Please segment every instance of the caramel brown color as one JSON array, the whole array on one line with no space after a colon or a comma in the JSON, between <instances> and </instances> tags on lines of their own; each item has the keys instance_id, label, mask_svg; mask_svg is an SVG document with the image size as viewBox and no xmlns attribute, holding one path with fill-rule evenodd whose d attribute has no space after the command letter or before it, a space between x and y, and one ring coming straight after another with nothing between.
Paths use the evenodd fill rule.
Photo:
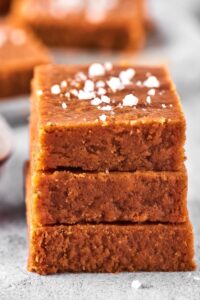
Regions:
<instances>
[{"instance_id":1,"label":"caramel brown color","mask_svg":"<svg viewBox=\"0 0 200 300\"><path fill-rule=\"evenodd\" d=\"M67 1L60 4L50 0L43 1L39 0L20 0L14 2L13 9L13 15L18 19L31 28L47 45L54 46L93 47L122 49L125 48L137 49L143 46L145 38L145 27L143 18L144 14L144 0L122 0L116 1L110 0L105 7L105 1L93 1L84 0L77 4L77 1L71 2Z\"/></svg>"},{"instance_id":2,"label":"caramel brown color","mask_svg":"<svg viewBox=\"0 0 200 300\"><path fill-rule=\"evenodd\" d=\"M123 225L119 223L111 224L93 224L64 225L46 226L40 227L35 225L33 221L34 217L31 210L32 196L32 189L28 179L27 181L27 192L26 196L27 208L27 219L29 227L29 251L28 270L44 275L62 272L105 272L138 271L189 271L195 269L195 264L193 260L194 255L193 242L193 233L190 223L187 221L181 224L150 224L146 223L134 224L127 223Z\"/></svg>"},{"instance_id":3,"label":"caramel brown color","mask_svg":"<svg viewBox=\"0 0 200 300\"><path fill-rule=\"evenodd\" d=\"M7 22L2 21L0 24L0 28L1 34L0 41L1 45L0 50L0 98L18 95L21 94L27 94L30 90L30 82L33 76L33 68L38 65L49 63L51 60L48 50L28 31L20 26L6 21Z\"/></svg>"},{"instance_id":4,"label":"caramel brown color","mask_svg":"<svg viewBox=\"0 0 200 300\"><path fill-rule=\"evenodd\" d=\"M151 225L147 224L121 225L89 225L57 226L36 228L32 227L30 230L30 250L28 266L29 271L33 271L43 275L61 272L106 272L110 273L126 271L132 272L135 271L190 271L194 269L195 265L193 261L194 250L193 249L193 235L190 223L176 225L162 224Z\"/></svg>"},{"instance_id":5,"label":"caramel brown color","mask_svg":"<svg viewBox=\"0 0 200 300\"><path fill-rule=\"evenodd\" d=\"M135 222L155 221L177 223L186 221L188 216L186 203L187 191L187 177L185 169L179 172L124 172L98 173L84 173L68 171L59 171L44 173L37 172L32 178L32 187L34 191L31 204L32 212L32 221L38 225L63 224L72 224L84 222L93 222L97 223L104 222L128 221Z\"/></svg>"},{"instance_id":6,"label":"caramel brown color","mask_svg":"<svg viewBox=\"0 0 200 300\"><path fill-rule=\"evenodd\" d=\"M185 120L175 88L164 67L113 66L111 70L105 71L103 75L96 76L92 73L100 70L95 66L73 66L49 65L36 68L34 78L32 94L32 101L31 132L33 147L32 160L36 170L47 170L62 167L78 168L85 171L103 171L107 169L113 171L131 171L142 170L165 171L175 171L181 169L184 160ZM94 84L93 98L81 100L88 80ZM104 83L104 95L106 100L98 95L99 91L95 88L99 82ZM130 73L135 76L127 83L121 84L118 78L124 76L126 81ZM80 73L87 78L77 79ZM95 105L92 101L99 101L100 98L100 105ZM92 94L86 93L87 98ZM152 91L154 95L149 96Z\"/></svg>"}]
</instances>

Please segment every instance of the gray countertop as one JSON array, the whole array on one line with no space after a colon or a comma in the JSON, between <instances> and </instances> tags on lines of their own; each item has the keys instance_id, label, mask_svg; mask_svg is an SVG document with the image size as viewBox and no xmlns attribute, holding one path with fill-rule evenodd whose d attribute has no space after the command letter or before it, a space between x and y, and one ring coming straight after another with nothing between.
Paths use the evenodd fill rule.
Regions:
<instances>
[{"instance_id":1,"label":"gray countertop","mask_svg":"<svg viewBox=\"0 0 200 300\"><path fill-rule=\"evenodd\" d=\"M169 66L181 97L188 124L186 149L188 158L187 163L189 174L189 182L188 205L192 222L194 227L196 260L198 267L195 272L177 273L124 273L115 275L111 274L63 274L51 276L40 276L26 271L26 264L28 247L27 242L27 230L25 218L25 210L23 192L23 179L22 170L23 162L28 158L28 128L27 124L28 106L27 98L22 98L18 103L14 101L0 103L0 113L4 114L13 126L14 140L14 150L11 158L6 165L3 174L0 178L0 300L25 299L115 299L148 299L152 300L161 299L200 299L200 198L199 194L200 176L200 76L200 5L199 0L151 0L152 6L151 11L159 25L159 32L150 39L147 47L137 58L129 56L130 60L144 63L167 62ZM109 59L116 60L122 56L108 54L104 56L97 53L79 53L71 51L61 53L57 52L55 56L58 62L70 63ZM142 285L138 290L131 287L132 280L139 280Z\"/></svg>"}]
</instances>

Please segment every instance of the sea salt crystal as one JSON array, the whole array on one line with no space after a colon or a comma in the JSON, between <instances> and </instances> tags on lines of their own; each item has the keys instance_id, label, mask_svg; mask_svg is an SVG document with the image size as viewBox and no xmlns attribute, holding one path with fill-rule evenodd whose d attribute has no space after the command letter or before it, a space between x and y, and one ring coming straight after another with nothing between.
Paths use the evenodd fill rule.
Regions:
<instances>
[{"instance_id":1,"label":"sea salt crystal","mask_svg":"<svg viewBox=\"0 0 200 300\"><path fill-rule=\"evenodd\" d=\"M67 105L64 101L62 104L62 108L65 109L67 109Z\"/></svg>"},{"instance_id":2,"label":"sea salt crystal","mask_svg":"<svg viewBox=\"0 0 200 300\"><path fill-rule=\"evenodd\" d=\"M108 111L112 110L112 107L109 105L107 105L102 107L101 106L100 110Z\"/></svg>"},{"instance_id":3,"label":"sea salt crystal","mask_svg":"<svg viewBox=\"0 0 200 300\"><path fill-rule=\"evenodd\" d=\"M161 85L160 84L158 80L155 76L152 76L148 77L148 79L144 81L143 85L144 83L144 87L145 86L149 88L157 88Z\"/></svg>"},{"instance_id":4,"label":"sea salt crystal","mask_svg":"<svg viewBox=\"0 0 200 300\"><path fill-rule=\"evenodd\" d=\"M98 63L96 63L92 64L89 68L88 73L90 77L103 76L105 75L105 69L103 65Z\"/></svg>"},{"instance_id":5,"label":"sea salt crystal","mask_svg":"<svg viewBox=\"0 0 200 300\"><path fill-rule=\"evenodd\" d=\"M86 80L85 82L84 89L85 92L90 92L94 91L94 82L90 80Z\"/></svg>"},{"instance_id":6,"label":"sea salt crystal","mask_svg":"<svg viewBox=\"0 0 200 300\"><path fill-rule=\"evenodd\" d=\"M104 115L100 115L99 118L102 122L105 122L107 117L105 116L107 115L102 114Z\"/></svg>"},{"instance_id":7,"label":"sea salt crystal","mask_svg":"<svg viewBox=\"0 0 200 300\"><path fill-rule=\"evenodd\" d=\"M77 97L79 96L79 94L78 90L74 89L70 91L71 94Z\"/></svg>"},{"instance_id":8,"label":"sea salt crystal","mask_svg":"<svg viewBox=\"0 0 200 300\"><path fill-rule=\"evenodd\" d=\"M149 104L151 104L152 101L150 96L147 96L146 98L146 102Z\"/></svg>"},{"instance_id":9,"label":"sea salt crystal","mask_svg":"<svg viewBox=\"0 0 200 300\"><path fill-rule=\"evenodd\" d=\"M135 75L135 70L131 68L128 69L124 71L120 72L119 76L121 80L124 85L127 85L131 83L131 81Z\"/></svg>"},{"instance_id":10,"label":"sea salt crystal","mask_svg":"<svg viewBox=\"0 0 200 300\"><path fill-rule=\"evenodd\" d=\"M95 93L93 92L87 92L80 90L78 94L79 101L80 100L88 100L94 98L95 98Z\"/></svg>"},{"instance_id":11,"label":"sea salt crystal","mask_svg":"<svg viewBox=\"0 0 200 300\"><path fill-rule=\"evenodd\" d=\"M166 108L166 105L164 104L160 105L163 107L161 108Z\"/></svg>"},{"instance_id":12,"label":"sea salt crystal","mask_svg":"<svg viewBox=\"0 0 200 300\"><path fill-rule=\"evenodd\" d=\"M142 283L138 280L133 280L131 284L131 287L136 290L142 287Z\"/></svg>"},{"instance_id":13,"label":"sea salt crystal","mask_svg":"<svg viewBox=\"0 0 200 300\"><path fill-rule=\"evenodd\" d=\"M98 98L93 98L95 99L91 100L91 104L96 106L100 104L101 104L102 100L101 102L100 98L96 97Z\"/></svg>"},{"instance_id":14,"label":"sea salt crystal","mask_svg":"<svg viewBox=\"0 0 200 300\"><path fill-rule=\"evenodd\" d=\"M155 89L151 89L146 93L150 96L154 96L155 94Z\"/></svg>"},{"instance_id":15,"label":"sea salt crystal","mask_svg":"<svg viewBox=\"0 0 200 300\"><path fill-rule=\"evenodd\" d=\"M51 87L51 92L52 94L57 95L61 92L60 87L58 84L56 84Z\"/></svg>"},{"instance_id":16,"label":"sea salt crystal","mask_svg":"<svg viewBox=\"0 0 200 300\"><path fill-rule=\"evenodd\" d=\"M110 80L107 81L108 86L110 87L113 92L117 92L116 91L124 89L124 86L118 77L111 77Z\"/></svg>"},{"instance_id":17,"label":"sea salt crystal","mask_svg":"<svg viewBox=\"0 0 200 300\"><path fill-rule=\"evenodd\" d=\"M123 100L123 106L134 106L138 104L138 98L133 95L134 94L129 94L128 96L127 94Z\"/></svg>"},{"instance_id":18,"label":"sea salt crystal","mask_svg":"<svg viewBox=\"0 0 200 300\"><path fill-rule=\"evenodd\" d=\"M97 88L101 88L105 87L105 82L101 80L100 80L96 82L96 86Z\"/></svg>"},{"instance_id":19,"label":"sea salt crystal","mask_svg":"<svg viewBox=\"0 0 200 300\"><path fill-rule=\"evenodd\" d=\"M103 88L99 88L97 92L99 96L100 95L105 95L106 94L106 90Z\"/></svg>"},{"instance_id":20,"label":"sea salt crystal","mask_svg":"<svg viewBox=\"0 0 200 300\"><path fill-rule=\"evenodd\" d=\"M105 103L110 103L110 98L107 96L103 95L102 97L101 95L101 101Z\"/></svg>"},{"instance_id":21,"label":"sea salt crystal","mask_svg":"<svg viewBox=\"0 0 200 300\"><path fill-rule=\"evenodd\" d=\"M60 84L61 88L63 88L67 87L67 83L66 80L63 80Z\"/></svg>"}]
</instances>

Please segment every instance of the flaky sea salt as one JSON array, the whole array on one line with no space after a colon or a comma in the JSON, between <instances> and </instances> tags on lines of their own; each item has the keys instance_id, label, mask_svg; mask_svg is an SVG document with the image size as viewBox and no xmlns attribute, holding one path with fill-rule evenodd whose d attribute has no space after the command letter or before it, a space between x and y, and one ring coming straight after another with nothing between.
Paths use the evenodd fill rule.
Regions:
<instances>
[{"instance_id":1,"label":"flaky sea salt","mask_svg":"<svg viewBox=\"0 0 200 300\"><path fill-rule=\"evenodd\" d=\"M142 287L142 283L138 280L133 280L131 284L131 287L136 290Z\"/></svg>"},{"instance_id":2,"label":"flaky sea salt","mask_svg":"<svg viewBox=\"0 0 200 300\"><path fill-rule=\"evenodd\" d=\"M101 101L108 104L109 102L110 104L110 98L107 96L103 95L102 97L101 95Z\"/></svg>"},{"instance_id":3,"label":"flaky sea salt","mask_svg":"<svg viewBox=\"0 0 200 300\"><path fill-rule=\"evenodd\" d=\"M161 104L162 108L166 108L166 104Z\"/></svg>"},{"instance_id":4,"label":"flaky sea salt","mask_svg":"<svg viewBox=\"0 0 200 300\"><path fill-rule=\"evenodd\" d=\"M100 80L96 82L96 86L97 88L101 88L105 87L105 82L101 80Z\"/></svg>"},{"instance_id":5,"label":"flaky sea salt","mask_svg":"<svg viewBox=\"0 0 200 300\"><path fill-rule=\"evenodd\" d=\"M151 89L146 93L150 96L154 96L155 94L155 89Z\"/></svg>"},{"instance_id":6,"label":"flaky sea salt","mask_svg":"<svg viewBox=\"0 0 200 300\"><path fill-rule=\"evenodd\" d=\"M70 91L71 94L77 97L79 96L79 91L76 89L74 89Z\"/></svg>"},{"instance_id":7,"label":"flaky sea salt","mask_svg":"<svg viewBox=\"0 0 200 300\"><path fill-rule=\"evenodd\" d=\"M150 96L147 96L146 98L146 102L149 104L151 104L152 101Z\"/></svg>"},{"instance_id":8,"label":"flaky sea salt","mask_svg":"<svg viewBox=\"0 0 200 300\"><path fill-rule=\"evenodd\" d=\"M102 122L105 122L107 117L105 116L107 115L102 114L104 115L100 115L99 118Z\"/></svg>"},{"instance_id":9,"label":"flaky sea salt","mask_svg":"<svg viewBox=\"0 0 200 300\"><path fill-rule=\"evenodd\" d=\"M94 90L94 82L91 80L87 80L85 81L84 90L86 92L93 92Z\"/></svg>"},{"instance_id":10,"label":"flaky sea salt","mask_svg":"<svg viewBox=\"0 0 200 300\"><path fill-rule=\"evenodd\" d=\"M109 105L105 105L107 106L103 106L99 109L102 110L107 111L111 111L112 109L113 108Z\"/></svg>"},{"instance_id":11,"label":"flaky sea salt","mask_svg":"<svg viewBox=\"0 0 200 300\"><path fill-rule=\"evenodd\" d=\"M93 98L95 98L95 93L93 92L87 92L80 90L78 94L79 101L80 100L89 100Z\"/></svg>"},{"instance_id":12,"label":"flaky sea salt","mask_svg":"<svg viewBox=\"0 0 200 300\"><path fill-rule=\"evenodd\" d=\"M134 94L128 94L130 95L126 95L123 100L123 106L134 106L138 104L138 98L133 95Z\"/></svg>"},{"instance_id":13,"label":"flaky sea salt","mask_svg":"<svg viewBox=\"0 0 200 300\"><path fill-rule=\"evenodd\" d=\"M103 65L98 63L93 63L95 64L90 65L88 72L88 73L90 77L103 76L105 75L105 69Z\"/></svg>"},{"instance_id":14,"label":"flaky sea salt","mask_svg":"<svg viewBox=\"0 0 200 300\"><path fill-rule=\"evenodd\" d=\"M52 86L51 89L51 93L55 95L58 95L61 91L60 86L57 84L56 84Z\"/></svg>"},{"instance_id":15,"label":"flaky sea salt","mask_svg":"<svg viewBox=\"0 0 200 300\"><path fill-rule=\"evenodd\" d=\"M110 87L113 92L117 92L116 91L124 89L124 86L118 77L111 77L110 80L107 81L108 86Z\"/></svg>"},{"instance_id":16,"label":"flaky sea salt","mask_svg":"<svg viewBox=\"0 0 200 300\"><path fill-rule=\"evenodd\" d=\"M124 85L128 85L132 82L131 81L135 75L135 70L131 68L128 69L120 72L119 76L121 80Z\"/></svg>"},{"instance_id":17,"label":"flaky sea salt","mask_svg":"<svg viewBox=\"0 0 200 300\"><path fill-rule=\"evenodd\" d=\"M99 96L100 95L105 95L106 94L106 90L103 88L99 88L97 92Z\"/></svg>"},{"instance_id":18,"label":"flaky sea salt","mask_svg":"<svg viewBox=\"0 0 200 300\"><path fill-rule=\"evenodd\" d=\"M63 80L63 82L62 80L60 84L61 88L63 88L67 87L67 83L66 80Z\"/></svg>"},{"instance_id":19,"label":"flaky sea salt","mask_svg":"<svg viewBox=\"0 0 200 300\"><path fill-rule=\"evenodd\" d=\"M67 105L64 101L62 104L62 108L65 109L67 109Z\"/></svg>"},{"instance_id":20,"label":"flaky sea salt","mask_svg":"<svg viewBox=\"0 0 200 300\"><path fill-rule=\"evenodd\" d=\"M102 103L100 102L102 102L100 98L97 97L95 98L92 100L91 99L91 104L96 106L100 104Z\"/></svg>"},{"instance_id":21,"label":"flaky sea salt","mask_svg":"<svg viewBox=\"0 0 200 300\"><path fill-rule=\"evenodd\" d=\"M158 80L155 76L151 76L147 78L148 79L144 81L143 84L145 86L149 88L157 88L161 85L160 84Z\"/></svg>"}]
</instances>

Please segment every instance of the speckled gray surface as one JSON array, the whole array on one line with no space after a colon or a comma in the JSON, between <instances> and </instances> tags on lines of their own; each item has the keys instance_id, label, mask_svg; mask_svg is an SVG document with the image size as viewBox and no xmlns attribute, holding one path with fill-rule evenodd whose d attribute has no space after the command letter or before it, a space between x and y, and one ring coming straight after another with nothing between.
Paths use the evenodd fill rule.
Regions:
<instances>
[{"instance_id":1,"label":"speckled gray surface","mask_svg":"<svg viewBox=\"0 0 200 300\"><path fill-rule=\"evenodd\" d=\"M3 175L0 179L0 300L25 299L90 299L139 299L161 300L176 299L200 299L200 198L199 194L200 174L200 90L200 5L199 0L152 0L152 12L159 21L160 32L154 40L140 56L139 60L143 62L166 61L168 62L181 97L188 124L187 141L186 147L188 159L187 164L189 172L189 187L188 204L192 222L194 226L196 259L198 266L197 271L184 273L136 273L129 274L125 273L116 275L110 274L64 274L45 277L26 272L27 246L27 231L25 219L25 212L23 194L22 165L28 154L28 132L27 125L19 125L14 128L14 151L12 157L6 166ZM13 124L17 123L21 114L26 118L28 105L22 99L18 107L18 114L12 115L17 106L11 102L8 106L0 105L0 112L4 113ZM75 61L76 56L72 52L62 56L62 61L70 62ZM82 61L94 60L97 54L85 54L78 58ZM142 284L141 289L135 290L131 287L132 280L139 280Z\"/></svg>"}]
</instances>

